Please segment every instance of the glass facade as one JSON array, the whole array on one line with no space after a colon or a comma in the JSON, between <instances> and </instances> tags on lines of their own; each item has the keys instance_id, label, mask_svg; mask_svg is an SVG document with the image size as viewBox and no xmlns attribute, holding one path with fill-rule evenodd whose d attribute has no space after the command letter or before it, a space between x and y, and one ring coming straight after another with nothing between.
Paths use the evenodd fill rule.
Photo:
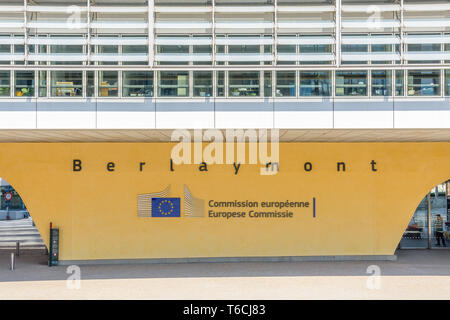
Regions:
<instances>
[{"instance_id":1,"label":"glass facade","mask_svg":"<svg viewBox=\"0 0 450 320\"><path fill-rule=\"evenodd\" d=\"M11 75L10 71L0 71L0 97L8 97L10 96L11 82Z\"/></svg>"},{"instance_id":2,"label":"glass facade","mask_svg":"<svg viewBox=\"0 0 450 320\"><path fill-rule=\"evenodd\" d=\"M159 80L158 87L159 85L158 92L158 96L163 97L185 97L189 96L189 72L183 72L161 71L158 78Z\"/></svg>"},{"instance_id":3,"label":"glass facade","mask_svg":"<svg viewBox=\"0 0 450 320\"><path fill-rule=\"evenodd\" d=\"M116 71L100 71L99 74L99 97L118 97L119 88L118 87L119 84L118 79L118 72Z\"/></svg>"},{"instance_id":4,"label":"glass facade","mask_svg":"<svg viewBox=\"0 0 450 320\"><path fill-rule=\"evenodd\" d=\"M372 70L371 72L372 86L372 96L391 96L392 88L392 71L388 70L388 71L384 70L378 71L380 70Z\"/></svg>"},{"instance_id":5,"label":"glass facade","mask_svg":"<svg viewBox=\"0 0 450 320\"><path fill-rule=\"evenodd\" d=\"M228 71L229 83L229 97L260 97L260 72L244 72Z\"/></svg>"},{"instance_id":6,"label":"glass facade","mask_svg":"<svg viewBox=\"0 0 450 320\"><path fill-rule=\"evenodd\" d=\"M276 74L276 79L277 83L276 88L276 96L279 97L296 97L296 72L294 71L277 71Z\"/></svg>"},{"instance_id":7,"label":"glass facade","mask_svg":"<svg viewBox=\"0 0 450 320\"><path fill-rule=\"evenodd\" d=\"M367 96L368 92L368 71L336 71L336 96Z\"/></svg>"},{"instance_id":8,"label":"glass facade","mask_svg":"<svg viewBox=\"0 0 450 320\"><path fill-rule=\"evenodd\" d=\"M213 94L213 81L212 72L210 71L195 71L193 74L193 81L194 97L211 97Z\"/></svg>"},{"instance_id":9,"label":"glass facade","mask_svg":"<svg viewBox=\"0 0 450 320\"><path fill-rule=\"evenodd\" d=\"M34 97L35 93L35 72L33 71L15 71L15 96L20 97Z\"/></svg>"},{"instance_id":10,"label":"glass facade","mask_svg":"<svg viewBox=\"0 0 450 320\"><path fill-rule=\"evenodd\" d=\"M440 70L408 70L408 96L440 96L441 94L440 88L441 88L440 80L441 78L441 74Z\"/></svg>"},{"instance_id":11,"label":"glass facade","mask_svg":"<svg viewBox=\"0 0 450 320\"><path fill-rule=\"evenodd\" d=\"M323 96L332 96L332 86L331 71L322 71L320 72L300 72L300 96L304 97Z\"/></svg>"},{"instance_id":12,"label":"glass facade","mask_svg":"<svg viewBox=\"0 0 450 320\"><path fill-rule=\"evenodd\" d=\"M435 97L450 96L450 71L444 70L442 79L440 70L393 70L305 71L286 70L280 71L216 71L216 97L225 97L226 91L229 97L245 96L252 97L272 97L272 78L275 82L275 97L280 98L305 97L336 97L403 96L413 97L428 96ZM125 98L154 97L157 91L159 97L214 97L213 86L213 71L158 71L159 81L154 84L154 71L137 70L133 71L24 71L12 71L2 70L0 74L0 97L47 97L47 82L51 82L50 97L110 97ZM335 90L333 90L333 78L335 78ZM441 78L444 85L442 89Z\"/></svg>"},{"instance_id":13,"label":"glass facade","mask_svg":"<svg viewBox=\"0 0 450 320\"><path fill-rule=\"evenodd\" d=\"M122 73L122 79L123 83L122 88L122 97L154 97L154 73L149 71L127 71Z\"/></svg>"},{"instance_id":14,"label":"glass facade","mask_svg":"<svg viewBox=\"0 0 450 320\"><path fill-rule=\"evenodd\" d=\"M83 97L83 73L79 71L51 71L51 97Z\"/></svg>"}]
</instances>

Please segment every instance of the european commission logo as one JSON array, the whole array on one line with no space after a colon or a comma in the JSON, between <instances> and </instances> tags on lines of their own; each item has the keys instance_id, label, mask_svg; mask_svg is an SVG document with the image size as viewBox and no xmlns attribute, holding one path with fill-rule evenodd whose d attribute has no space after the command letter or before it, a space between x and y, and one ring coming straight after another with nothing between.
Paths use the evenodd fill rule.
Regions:
<instances>
[{"instance_id":1,"label":"european commission logo","mask_svg":"<svg viewBox=\"0 0 450 320\"><path fill-rule=\"evenodd\" d=\"M154 217L180 217L181 213L180 206L180 198L152 198L152 209L151 216Z\"/></svg>"},{"instance_id":2,"label":"european commission logo","mask_svg":"<svg viewBox=\"0 0 450 320\"><path fill-rule=\"evenodd\" d=\"M159 192L142 194L138 194L137 209L138 217L144 218L149 217L181 217L181 202L180 198L171 197L171 190L170 185L167 188ZM194 197L188 187L185 184L184 189L184 218L200 218L205 216L205 200Z\"/></svg>"}]
</instances>

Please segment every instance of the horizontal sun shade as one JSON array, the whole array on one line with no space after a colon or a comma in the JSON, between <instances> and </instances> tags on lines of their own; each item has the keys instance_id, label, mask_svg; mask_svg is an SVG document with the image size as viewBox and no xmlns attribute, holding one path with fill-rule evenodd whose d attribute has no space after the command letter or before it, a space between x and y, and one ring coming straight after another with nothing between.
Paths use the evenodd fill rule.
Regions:
<instances>
[{"instance_id":1,"label":"horizontal sun shade","mask_svg":"<svg viewBox=\"0 0 450 320\"><path fill-rule=\"evenodd\" d=\"M423 34L425 35L405 35L404 38L404 42L408 44L421 44L428 43L426 44L450 43L450 35L429 35Z\"/></svg>"},{"instance_id":2,"label":"horizontal sun shade","mask_svg":"<svg viewBox=\"0 0 450 320\"><path fill-rule=\"evenodd\" d=\"M87 39L82 37L30 37L28 41L29 44L44 45L83 45L87 44Z\"/></svg>"},{"instance_id":3,"label":"horizontal sun shade","mask_svg":"<svg viewBox=\"0 0 450 320\"><path fill-rule=\"evenodd\" d=\"M154 10L155 12L166 13L176 12L177 13L199 13L212 12L212 7L208 7L192 6L193 7L187 6L161 6L155 5L155 9Z\"/></svg>"},{"instance_id":4,"label":"horizontal sun shade","mask_svg":"<svg viewBox=\"0 0 450 320\"><path fill-rule=\"evenodd\" d=\"M122 38L116 37L95 37L91 39L91 44L96 45L147 45L149 40L145 37L120 37Z\"/></svg>"},{"instance_id":5,"label":"horizontal sun shade","mask_svg":"<svg viewBox=\"0 0 450 320\"><path fill-rule=\"evenodd\" d=\"M251 13L260 12L274 12L274 7L272 6L215 6L215 11L220 13L233 12L247 12Z\"/></svg>"},{"instance_id":6,"label":"horizontal sun shade","mask_svg":"<svg viewBox=\"0 0 450 320\"><path fill-rule=\"evenodd\" d=\"M369 20L365 19L367 20L346 20L342 21L342 26L345 30L345 28L360 29L372 29L383 28L381 29L390 28L399 28L401 23L397 20L389 20L385 19L377 21L375 20Z\"/></svg>"},{"instance_id":7,"label":"horizontal sun shade","mask_svg":"<svg viewBox=\"0 0 450 320\"><path fill-rule=\"evenodd\" d=\"M157 45L211 45L212 43L212 38L208 37L157 37L155 41Z\"/></svg>"},{"instance_id":8,"label":"horizontal sun shade","mask_svg":"<svg viewBox=\"0 0 450 320\"><path fill-rule=\"evenodd\" d=\"M404 10L407 11L416 11L420 12L425 11L446 11L450 10L450 4L448 3L436 3L430 4L426 3L428 4L404 4Z\"/></svg>"},{"instance_id":9,"label":"horizontal sun shade","mask_svg":"<svg viewBox=\"0 0 450 320\"><path fill-rule=\"evenodd\" d=\"M27 11L32 12L44 12L65 13L73 13L75 9L78 12L86 12L88 7L84 6L78 6L74 7L70 6L47 6L29 5L31 6L27 6Z\"/></svg>"},{"instance_id":10,"label":"horizontal sun shade","mask_svg":"<svg viewBox=\"0 0 450 320\"><path fill-rule=\"evenodd\" d=\"M0 61L21 61L25 60L25 55L23 54L14 54L4 53L0 53Z\"/></svg>"},{"instance_id":11,"label":"horizontal sun shade","mask_svg":"<svg viewBox=\"0 0 450 320\"><path fill-rule=\"evenodd\" d=\"M302 61L306 62L317 61L334 61L335 59L334 54L330 53L317 53L305 54L307 53L302 54L288 53L278 53L278 60L281 61Z\"/></svg>"},{"instance_id":12,"label":"horizontal sun shade","mask_svg":"<svg viewBox=\"0 0 450 320\"><path fill-rule=\"evenodd\" d=\"M69 20L65 21L52 22L38 21L32 21L27 23L27 28L46 29L72 29L77 28L82 29L87 28L88 24L85 22L80 21L80 22L76 21Z\"/></svg>"},{"instance_id":13,"label":"horizontal sun shade","mask_svg":"<svg viewBox=\"0 0 450 320\"><path fill-rule=\"evenodd\" d=\"M243 62L256 61L269 61L273 60L273 54L268 53L266 54L258 54L244 53L242 54L216 54L216 60L219 61L229 61L233 62L239 61Z\"/></svg>"},{"instance_id":14,"label":"horizontal sun shade","mask_svg":"<svg viewBox=\"0 0 450 320\"><path fill-rule=\"evenodd\" d=\"M68 61L66 62L73 61L86 61L88 57L84 54L31 54L28 56L28 60L33 61Z\"/></svg>"},{"instance_id":15,"label":"horizontal sun shade","mask_svg":"<svg viewBox=\"0 0 450 320\"><path fill-rule=\"evenodd\" d=\"M138 62L147 61L148 59L148 55L144 54L92 54L91 59L93 61L117 62L119 61L132 62Z\"/></svg>"},{"instance_id":16,"label":"horizontal sun shade","mask_svg":"<svg viewBox=\"0 0 450 320\"><path fill-rule=\"evenodd\" d=\"M19 20L0 20L0 29L17 28L23 28L24 26L24 22Z\"/></svg>"},{"instance_id":17,"label":"horizontal sun shade","mask_svg":"<svg viewBox=\"0 0 450 320\"><path fill-rule=\"evenodd\" d=\"M404 53L405 59L408 60L424 60L428 61L439 60L450 60L450 52L425 52L421 51L423 52L408 52Z\"/></svg>"},{"instance_id":18,"label":"horizontal sun shade","mask_svg":"<svg viewBox=\"0 0 450 320\"><path fill-rule=\"evenodd\" d=\"M6 36L8 37L0 37L0 44L24 44L25 42L25 40L22 36L21 38L17 37L12 37Z\"/></svg>"},{"instance_id":19,"label":"horizontal sun shade","mask_svg":"<svg viewBox=\"0 0 450 320\"><path fill-rule=\"evenodd\" d=\"M450 27L450 19L434 18L432 19L405 19L404 22L404 26L407 28L435 28Z\"/></svg>"},{"instance_id":20,"label":"horizontal sun shade","mask_svg":"<svg viewBox=\"0 0 450 320\"><path fill-rule=\"evenodd\" d=\"M335 8L334 6L323 5L317 6L283 6L279 5L277 9L278 9L278 12L332 12L336 9Z\"/></svg>"},{"instance_id":21,"label":"horizontal sun shade","mask_svg":"<svg viewBox=\"0 0 450 320\"><path fill-rule=\"evenodd\" d=\"M357 12L368 13L368 14L376 12L388 12L397 11L401 10L401 9L400 5L393 5L385 4L387 5L377 4L375 8L375 6L371 7L370 5L343 5L342 7L342 11L345 12Z\"/></svg>"},{"instance_id":22,"label":"horizontal sun shade","mask_svg":"<svg viewBox=\"0 0 450 320\"><path fill-rule=\"evenodd\" d=\"M278 44L287 45L321 45L334 44L335 42L334 38L329 36L306 37L280 37L279 35L278 40Z\"/></svg>"},{"instance_id":23,"label":"horizontal sun shade","mask_svg":"<svg viewBox=\"0 0 450 320\"><path fill-rule=\"evenodd\" d=\"M160 54L156 54L155 59L157 61L164 61L162 62L171 61L185 62L190 61L210 61L212 60L212 56L211 54L203 53L189 54L171 53L167 53L163 54L159 53Z\"/></svg>"},{"instance_id":24,"label":"horizontal sun shade","mask_svg":"<svg viewBox=\"0 0 450 320\"><path fill-rule=\"evenodd\" d=\"M345 44L399 44L400 42L400 38L396 36L374 36L370 37L366 36L342 36L342 43Z\"/></svg>"},{"instance_id":25,"label":"horizontal sun shade","mask_svg":"<svg viewBox=\"0 0 450 320\"><path fill-rule=\"evenodd\" d=\"M221 29L260 29L273 28L274 24L273 22L257 21L245 21L239 20L241 21L220 21L216 22L216 28Z\"/></svg>"},{"instance_id":26,"label":"horizontal sun shade","mask_svg":"<svg viewBox=\"0 0 450 320\"><path fill-rule=\"evenodd\" d=\"M189 29L205 29L213 27L211 22L203 21L161 21L156 23L155 22L154 27L158 29L187 29L186 32L189 32Z\"/></svg>"},{"instance_id":27,"label":"horizontal sun shade","mask_svg":"<svg viewBox=\"0 0 450 320\"><path fill-rule=\"evenodd\" d=\"M147 13L148 11L148 7L146 6L95 6L91 6L91 12L97 12L102 13L100 12L107 13Z\"/></svg>"},{"instance_id":28,"label":"horizontal sun shade","mask_svg":"<svg viewBox=\"0 0 450 320\"><path fill-rule=\"evenodd\" d=\"M278 27L281 29L316 29L316 28L320 29L333 28L335 27L335 23L332 21L288 21L282 20L278 22Z\"/></svg>"},{"instance_id":29,"label":"horizontal sun shade","mask_svg":"<svg viewBox=\"0 0 450 320\"><path fill-rule=\"evenodd\" d=\"M99 21L95 22L91 22L91 28L98 29L119 29L117 30L124 29L141 29L146 28L148 27L148 23L144 22L124 21Z\"/></svg>"},{"instance_id":30,"label":"horizontal sun shade","mask_svg":"<svg viewBox=\"0 0 450 320\"><path fill-rule=\"evenodd\" d=\"M385 61L400 60L400 58L399 54L390 52L374 52L370 53L360 52L349 52L345 53L342 53L342 60L345 61Z\"/></svg>"},{"instance_id":31,"label":"horizontal sun shade","mask_svg":"<svg viewBox=\"0 0 450 320\"><path fill-rule=\"evenodd\" d=\"M273 42L272 38L252 37L229 37L227 38L216 38L216 44L219 45L271 45L274 43Z\"/></svg>"}]
</instances>

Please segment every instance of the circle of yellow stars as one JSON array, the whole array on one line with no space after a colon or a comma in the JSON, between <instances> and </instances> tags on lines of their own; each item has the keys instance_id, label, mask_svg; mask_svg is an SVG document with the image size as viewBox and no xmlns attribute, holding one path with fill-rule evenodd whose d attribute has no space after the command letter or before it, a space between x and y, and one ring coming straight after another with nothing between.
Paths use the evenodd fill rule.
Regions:
<instances>
[{"instance_id":1,"label":"circle of yellow stars","mask_svg":"<svg viewBox=\"0 0 450 320\"><path fill-rule=\"evenodd\" d=\"M158 208L159 213L163 215L171 215L173 213L174 209L173 203L171 201L167 200L164 200L159 203ZM162 210L162 206L166 203L170 205L170 210L167 212Z\"/></svg>"}]
</instances>

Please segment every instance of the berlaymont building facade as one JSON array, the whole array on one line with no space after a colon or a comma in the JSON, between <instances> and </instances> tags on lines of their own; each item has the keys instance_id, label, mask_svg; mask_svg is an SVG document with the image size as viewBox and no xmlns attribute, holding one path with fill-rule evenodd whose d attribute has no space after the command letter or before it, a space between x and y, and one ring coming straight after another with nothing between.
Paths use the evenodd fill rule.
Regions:
<instances>
[{"instance_id":1,"label":"berlaymont building facade","mask_svg":"<svg viewBox=\"0 0 450 320\"><path fill-rule=\"evenodd\" d=\"M182 261L233 259L393 259L397 248L442 248L448 235L450 180L450 2L421 0L244 0L128 0L1 0L0 11L0 174L20 195L47 245L51 226L59 230L59 262ZM269 144L250 142L253 133L269 137ZM219 135L225 137L231 132L244 138L220 143ZM263 157L266 146L272 157Z\"/></svg>"}]
</instances>

